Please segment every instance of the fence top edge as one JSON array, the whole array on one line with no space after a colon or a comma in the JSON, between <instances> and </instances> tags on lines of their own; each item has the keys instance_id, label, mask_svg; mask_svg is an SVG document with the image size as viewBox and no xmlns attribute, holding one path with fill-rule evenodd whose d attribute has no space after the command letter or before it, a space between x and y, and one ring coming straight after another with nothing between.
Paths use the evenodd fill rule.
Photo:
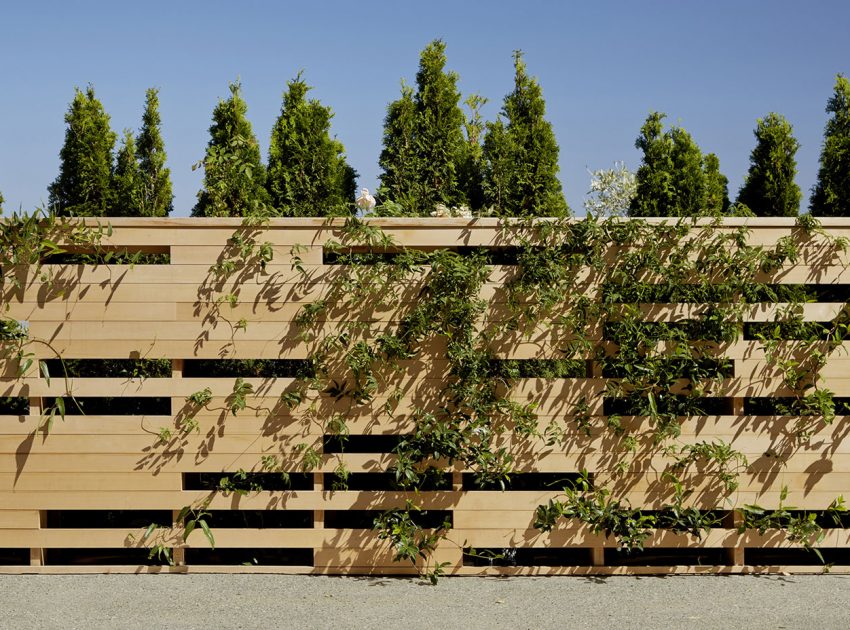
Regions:
<instances>
[{"instance_id":1,"label":"fence top edge","mask_svg":"<svg viewBox=\"0 0 850 630\"><path fill-rule=\"evenodd\" d=\"M215 228L232 228L243 226L243 217L234 217L87 217L65 219L86 225L95 226L108 224L117 227L163 228L176 227ZM422 227L431 229L444 228L493 229L509 223L522 221L522 219L497 217L461 218L433 217L375 217L362 219L373 225L390 228ZM698 217L691 219L675 217L647 217L625 218L618 217L599 221L627 222L633 220L655 225L664 224L673 225L683 219L695 226L707 226L767 228L771 227L786 228L797 226L797 217L725 217L718 220L711 217ZM267 227L275 228L302 228L341 227L345 222L346 218L308 217L278 217L269 219ZM823 227L850 228L850 217L820 217L819 221ZM546 217L534 218L536 222L551 222L559 219ZM572 223L581 223L586 217L572 217L567 220ZM0 217L0 224L9 220L5 217Z\"/></svg>"}]
</instances>

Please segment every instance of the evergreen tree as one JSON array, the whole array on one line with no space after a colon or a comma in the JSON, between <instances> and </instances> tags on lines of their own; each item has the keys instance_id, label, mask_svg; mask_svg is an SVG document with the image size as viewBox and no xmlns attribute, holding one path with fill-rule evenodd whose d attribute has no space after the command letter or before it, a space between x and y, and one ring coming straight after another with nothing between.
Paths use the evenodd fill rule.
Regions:
<instances>
[{"instance_id":1,"label":"evergreen tree","mask_svg":"<svg viewBox=\"0 0 850 630\"><path fill-rule=\"evenodd\" d=\"M757 127L754 132L757 142L750 156L750 167L744 183L738 194L738 203L746 206L757 216L797 216L801 197L799 186L794 181L796 170L795 155L800 143L792 136L792 127L783 116L771 112L766 118L758 120Z\"/></svg>"},{"instance_id":2,"label":"evergreen tree","mask_svg":"<svg viewBox=\"0 0 850 630\"><path fill-rule=\"evenodd\" d=\"M466 143L460 170L460 184L471 210L480 210L484 205L483 175L485 170L482 138L485 127L480 111L487 100L476 93L466 99L465 104L469 107L470 113L464 124Z\"/></svg>"},{"instance_id":3,"label":"evergreen tree","mask_svg":"<svg viewBox=\"0 0 850 630\"><path fill-rule=\"evenodd\" d=\"M139 168L139 191L138 214L142 216L162 217L168 216L173 209L173 198L170 171L166 166L166 154L160 130L161 122L159 108L158 89L151 88L146 91L146 102L142 120L142 125L137 142L137 152Z\"/></svg>"},{"instance_id":4,"label":"evergreen tree","mask_svg":"<svg viewBox=\"0 0 850 630\"><path fill-rule=\"evenodd\" d=\"M466 203L466 196L460 181L466 150L463 134L464 116L459 104L460 96L456 86L458 78L456 72L445 72L445 44L440 40L434 40L422 51L416 79L417 88L415 93L402 84L402 97L389 105L384 126L384 147L379 162L383 170L379 192L384 201L390 200L402 204L405 214L428 217L438 203L450 206Z\"/></svg>"},{"instance_id":5,"label":"evergreen tree","mask_svg":"<svg viewBox=\"0 0 850 630\"><path fill-rule=\"evenodd\" d=\"M418 173L419 157L416 150L415 132L416 122L416 114L413 89L402 82L402 97L390 104L384 121L383 148L379 158L379 165L382 170L379 187L377 192L382 201L391 200L408 210L417 207L416 184Z\"/></svg>"},{"instance_id":6,"label":"evergreen tree","mask_svg":"<svg viewBox=\"0 0 850 630\"><path fill-rule=\"evenodd\" d=\"M260 149L249 122L246 117L247 105L241 96L241 87L239 83L230 84L231 97L219 102L213 112L213 122L209 130L210 138L203 163L205 171L203 188L198 194L198 201L192 211L192 216L247 216L267 211L268 194L265 188L266 172L260 158Z\"/></svg>"},{"instance_id":7,"label":"evergreen tree","mask_svg":"<svg viewBox=\"0 0 850 630\"><path fill-rule=\"evenodd\" d=\"M718 157L714 153L710 153L704 156L703 165L705 178L704 199L702 205L703 210L708 214L713 215L724 215L729 212L730 202L728 194L728 178L720 172Z\"/></svg>"},{"instance_id":8,"label":"evergreen tree","mask_svg":"<svg viewBox=\"0 0 850 630\"><path fill-rule=\"evenodd\" d=\"M414 97L415 113L415 146L419 157L417 181L418 185L416 214L428 215L439 202L448 206L464 204L466 200L459 182L459 170L464 158L465 146L462 129L465 119L460 106L460 94L457 88L458 74L444 70L446 64L445 43L436 39L421 52L419 69L416 76L417 91Z\"/></svg>"},{"instance_id":9,"label":"evergreen tree","mask_svg":"<svg viewBox=\"0 0 850 630\"><path fill-rule=\"evenodd\" d=\"M688 132L676 125L664 132L663 125L664 113L650 112L634 145L644 153L643 162L636 173L636 193L631 202L629 214L636 217L717 215L727 212L729 204L727 189L728 179L719 172L719 161L715 153L703 156L699 147Z\"/></svg>"},{"instance_id":10,"label":"evergreen tree","mask_svg":"<svg viewBox=\"0 0 850 630\"><path fill-rule=\"evenodd\" d=\"M332 113L330 108L323 106L316 100L306 100L306 94L311 88L304 82L300 74L288 83L281 112L272 131L268 164L268 188L272 204L285 216L325 216L353 211L357 172L346 163L343 144L329 136Z\"/></svg>"},{"instance_id":11,"label":"evergreen tree","mask_svg":"<svg viewBox=\"0 0 850 630\"><path fill-rule=\"evenodd\" d=\"M675 181L673 175L672 152L672 140L669 134L663 133L663 120L666 115L658 112L651 112L641 128L640 134L635 143L636 148L643 152L643 161L636 174L636 192L630 207L630 216L639 217L669 216L675 205Z\"/></svg>"},{"instance_id":12,"label":"evergreen tree","mask_svg":"<svg viewBox=\"0 0 850 630\"><path fill-rule=\"evenodd\" d=\"M673 178L675 194L673 207L670 216L697 216L704 214L705 188L705 174L703 168L703 157L700 149L694 141L689 133L680 127L673 127L668 132L672 140L671 158L673 171Z\"/></svg>"},{"instance_id":13,"label":"evergreen tree","mask_svg":"<svg viewBox=\"0 0 850 630\"><path fill-rule=\"evenodd\" d=\"M134 136L129 130L125 130L122 145L117 154L115 169L112 180L112 188L110 216L139 216L140 173L136 154Z\"/></svg>"},{"instance_id":14,"label":"evergreen tree","mask_svg":"<svg viewBox=\"0 0 850 630\"><path fill-rule=\"evenodd\" d=\"M2 192L0 192L0 214L1 214L3 210L4 198Z\"/></svg>"},{"instance_id":15,"label":"evergreen tree","mask_svg":"<svg viewBox=\"0 0 850 630\"><path fill-rule=\"evenodd\" d=\"M840 73L836 78L833 96L829 99L826 111L832 115L826 125L817 182L813 189L810 204L812 214L818 216L850 216L850 81Z\"/></svg>"},{"instance_id":16,"label":"evergreen tree","mask_svg":"<svg viewBox=\"0 0 850 630\"><path fill-rule=\"evenodd\" d=\"M103 216L110 210L112 189L111 182L113 154L116 135L110 128L109 117L96 97L92 86L88 86L85 92L76 89L74 98L65 117L67 127L64 144L60 152L60 172L56 179L49 187L49 207L60 215L93 216Z\"/></svg>"},{"instance_id":17,"label":"evergreen tree","mask_svg":"<svg viewBox=\"0 0 850 630\"><path fill-rule=\"evenodd\" d=\"M487 163L484 176L485 203L491 206L495 214L506 216L559 216L570 215L557 174L559 149L550 123L544 119L545 107L541 89L536 79L528 76L521 52L517 50L514 54L515 90L505 97L502 111L506 124L500 120L487 125L487 136L484 141L484 158Z\"/></svg>"}]
</instances>

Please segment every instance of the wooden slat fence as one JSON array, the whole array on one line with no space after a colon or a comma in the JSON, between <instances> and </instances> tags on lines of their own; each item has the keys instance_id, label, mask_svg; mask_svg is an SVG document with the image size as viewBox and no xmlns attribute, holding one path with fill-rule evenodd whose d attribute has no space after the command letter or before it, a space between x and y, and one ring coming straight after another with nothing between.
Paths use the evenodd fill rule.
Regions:
<instances>
[{"instance_id":1,"label":"wooden slat fence","mask_svg":"<svg viewBox=\"0 0 850 630\"><path fill-rule=\"evenodd\" d=\"M732 495L724 497L710 477L695 475L688 504L723 512L723 523L698 540L690 534L656 530L637 554L618 551L616 541L575 521L562 521L548 534L534 528L535 509L561 493L551 479L574 477L582 468L634 507L654 511L671 500L661 476L670 459L653 447L648 418L623 417L623 424L639 438L633 455L603 427L606 380L589 355L585 377L520 379L510 396L519 401L536 402L541 426L552 422L564 432L559 444L504 434L500 443L516 453L514 478L526 484L506 491L474 489L468 470L451 467L449 489L413 493L394 490L384 474L393 465L392 438L412 430L411 412L432 402L446 375L445 342L431 340L384 385L372 402L354 407L319 393L292 410L279 401L295 377L245 377L252 388L245 409L230 415L235 378L197 374L197 359L307 359L316 342L300 339L295 319L302 307L327 295L335 278L346 271L327 261L326 241L340 238L341 220L279 219L259 229L259 240L270 243L273 257L261 272L235 272L219 282L209 274L242 224L236 219L113 219L103 246L168 255L166 264L104 265L44 264L39 275L21 268L22 290L4 287L5 316L27 322L30 338L47 341L27 346L35 361L23 377L13 356L0 360L0 396L26 400L21 411L0 416L0 572L196 571L409 574L413 567L393 560L393 550L370 529L371 520L383 510L414 503L451 520L452 528L433 556L451 574L597 574L695 572L822 571L822 562L779 530L737 532L742 505L793 505L796 510L823 510L850 487L850 417L839 415L830 425L814 420L807 440L794 439L801 417L745 415L745 398L790 395L779 371L767 362L761 342L742 338L716 348L735 368L711 395L725 400L724 413L687 419L682 424L681 445L722 439L748 458ZM493 247L505 238L496 219L374 219L399 248ZM799 259L757 279L778 284L850 285L850 253L828 254L813 241L802 248ZM63 359L141 359L166 361L166 374L143 378L105 373L63 378L54 368L49 381L38 371L38 361L53 361ZM263 456L275 455L291 475L291 488L234 493L211 489L220 476L259 470ZM317 324L318 336L350 318L360 318L374 335L392 328L417 297L418 283L405 289L406 301L378 310L365 302L357 313L328 310ZM563 342L553 330L541 329L530 337L508 336L493 347L493 355L505 359L557 358ZM748 243L768 247L799 231L792 219L727 219L716 231L749 225ZM850 397L850 355L844 346L829 355L821 384L839 397ZM834 571L850 571L850 530L831 526L818 544ZM344 453L329 452L324 417L310 417L309 401L317 402L315 415L345 412L352 440ZM215 540L213 550L199 528L183 542L177 514L186 505L204 505ZM480 295L491 303L488 317L497 318L512 265L495 265ZM696 304L641 305L647 321L680 321L712 307ZM53 398L72 395L91 407L83 416L68 401L65 419L56 418L48 435L38 429ZM195 414L198 429L182 434L174 426L186 412L187 397L207 387L211 400ZM801 311L807 321L830 321L845 307L842 301L804 304ZM783 305L754 303L743 310L744 322L772 322ZM574 423L570 411L582 396L590 402L588 413L599 421L586 436ZM333 490L331 483L342 459L352 473L349 490ZM148 557L148 547L157 540L171 551L175 567ZM850 238L850 220L823 220L830 235ZM320 454L317 466L305 474L300 467L305 446ZM605 271L587 269L584 288L592 296ZM118 415L106 397L136 401ZM390 392L401 391L393 416L383 409ZM471 549L495 551L497 560L463 553ZM143 540L149 521L167 525ZM624 457L632 460L626 472L617 467ZM602 328L592 334L604 346Z\"/></svg>"}]
</instances>

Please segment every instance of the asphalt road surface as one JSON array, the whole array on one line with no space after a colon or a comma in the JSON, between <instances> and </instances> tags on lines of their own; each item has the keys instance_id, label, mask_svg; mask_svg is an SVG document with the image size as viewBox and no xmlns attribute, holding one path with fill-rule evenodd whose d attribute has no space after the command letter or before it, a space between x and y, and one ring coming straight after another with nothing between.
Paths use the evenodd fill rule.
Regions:
<instances>
[{"instance_id":1,"label":"asphalt road surface","mask_svg":"<svg viewBox=\"0 0 850 630\"><path fill-rule=\"evenodd\" d=\"M503 628L640 628L644 630L659 628L804 628L808 630L850 627L850 576L750 576L588 577L444 578L434 587L413 579L267 575L117 575L0 576L0 628L52 628L94 630L103 628L198 629L239 628L372 628L380 629Z\"/></svg>"}]
</instances>

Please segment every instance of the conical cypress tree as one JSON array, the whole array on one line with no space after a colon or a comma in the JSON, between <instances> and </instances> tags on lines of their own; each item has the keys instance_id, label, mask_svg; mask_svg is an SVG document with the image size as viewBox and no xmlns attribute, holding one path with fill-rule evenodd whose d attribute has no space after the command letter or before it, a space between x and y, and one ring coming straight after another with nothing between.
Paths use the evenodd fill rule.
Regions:
<instances>
[{"instance_id":1,"label":"conical cypress tree","mask_svg":"<svg viewBox=\"0 0 850 630\"><path fill-rule=\"evenodd\" d=\"M158 89L151 88L146 91L146 102L142 120L142 125L137 142L137 153L139 165L139 197L138 214L142 216L162 217L168 216L173 209L173 198L170 171L166 166L166 154L160 129L161 123L159 108Z\"/></svg>"},{"instance_id":2,"label":"conical cypress tree","mask_svg":"<svg viewBox=\"0 0 850 630\"><path fill-rule=\"evenodd\" d=\"M826 111L832 115L826 125L817 182L813 189L810 204L812 214L818 216L850 216L850 80L839 73L836 78L833 96L829 99Z\"/></svg>"},{"instance_id":3,"label":"conical cypress tree","mask_svg":"<svg viewBox=\"0 0 850 630\"><path fill-rule=\"evenodd\" d=\"M629 215L637 217L664 216L689 216L716 215L726 212L728 206L727 179L719 172L719 160L713 153L703 156L699 147L688 132L682 128L674 126L665 132L663 126L664 113L650 112L634 145L643 152L643 162L636 173L636 193L631 203Z\"/></svg>"},{"instance_id":4,"label":"conical cypress tree","mask_svg":"<svg viewBox=\"0 0 850 630\"><path fill-rule=\"evenodd\" d=\"M408 212L413 213L412 209L417 207L417 184L419 157L416 148L415 130L416 126L416 112L413 89L402 82L401 98L391 103L388 107L384 122L383 141L383 148L379 158L379 165L382 170L379 179L378 195L381 201L393 201L399 204Z\"/></svg>"},{"instance_id":5,"label":"conical cypress tree","mask_svg":"<svg viewBox=\"0 0 850 630\"><path fill-rule=\"evenodd\" d=\"M64 144L60 152L60 172L56 179L49 187L49 207L60 215L93 216L104 216L111 207L112 188L111 184L113 153L116 135L110 128L109 117L95 96L93 87L89 85L84 93L78 89L65 117L67 127Z\"/></svg>"},{"instance_id":6,"label":"conical cypress tree","mask_svg":"<svg viewBox=\"0 0 850 630\"><path fill-rule=\"evenodd\" d=\"M643 161L636 174L636 193L631 203L629 215L636 217L669 216L675 205L676 194L672 160L673 142L669 134L663 133L663 120L666 115L659 112L651 112L643 125L634 146L643 152Z\"/></svg>"},{"instance_id":7,"label":"conical cypress tree","mask_svg":"<svg viewBox=\"0 0 850 630\"><path fill-rule=\"evenodd\" d=\"M2 213L3 209L3 205L5 200L3 196L2 192L0 192L0 213Z\"/></svg>"},{"instance_id":8,"label":"conical cypress tree","mask_svg":"<svg viewBox=\"0 0 850 630\"><path fill-rule=\"evenodd\" d=\"M704 214L705 176L703 168L703 157L700 149L694 141L689 133L680 127L673 127L668 132L672 140L672 148L671 157L673 172L673 179L675 186L675 197L674 206L671 210L670 216L696 216Z\"/></svg>"},{"instance_id":9,"label":"conical cypress tree","mask_svg":"<svg viewBox=\"0 0 850 630\"><path fill-rule=\"evenodd\" d=\"M466 200L459 182L459 173L465 150L463 134L464 115L460 107L460 94L456 86L458 79L457 73L445 71L446 58L444 41L435 40L422 51L416 79L417 91L414 97L415 113L415 144L418 156L418 184L416 214L428 215L439 202L448 206L464 204Z\"/></svg>"},{"instance_id":10,"label":"conical cypress tree","mask_svg":"<svg viewBox=\"0 0 850 630\"><path fill-rule=\"evenodd\" d=\"M416 79L417 87L415 93L402 84L402 97L389 105L384 124L384 145L379 162L383 171L380 177L379 195L383 201L393 201L402 205L404 213L413 216L428 216L437 204L460 205L467 201L460 179L466 150L463 134L464 115L459 106L460 96L456 86L458 78L455 72L445 72L445 43L436 39L422 51Z\"/></svg>"},{"instance_id":11,"label":"conical cypress tree","mask_svg":"<svg viewBox=\"0 0 850 630\"><path fill-rule=\"evenodd\" d=\"M487 99L475 93L466 99L465 104L469 107L470 113L464 124L464 129L466 140L464 155L460 170L460 183L470 208L474 210L480 210L484 205L483 179L485 168L482 141L483 134L485 127L480 111Z\"/></svg>"},{"instance_id":12,"label":"conical cypress tree","mask_svg":"<svg viewBox=\"0 0 850 630\"><path fill-rule=\"evenodd\" d=\"M705 213L712 215L723 215L728 213L730 204L728 193L728 178L720 172L718 157L714 153L710 153L704 156L703 163L703 167L705 178L705 185L702 206Z\"/></svg>"},{"instance_id":13,"label":"conical cypress tree","mask_svg":"<svg viewBox=\"0 0 850 630\"><path fill-rule=\"evenodd\" d=\"M140 173L135 148L135 143L133 135L129 130L125 130L122 145L117 153L115 169L112 180L112 205L109 212L110 216L139 216Z\"/></svg>"},{"instance_id":14,"label":"conical cypress tree","mask_svg":"<svg viewBox=\"0 0 850 630\"><path fill-rule=\"evenodd\" d=\"M325 216L353 211L356 173L346 162L343 145L330 137L330 122L333 115L330 108L323 106L316 100L306 100L306 94L311 88L304 82L300 74L288 83L281 112L272 130L268 164L268 188L272 204L283 216Z\"/></svg>"},{"instance_id":15,"label":"conical cypress tree","mask_svg":"<svg viewBox=\"0 0 850 630\"><path fill-rule=\"evenodd\" d=\"M241 87L239 83L230 84L231 97L226 100L220 101L213 112L213 122L209 130L210 138L203 163L205 171L203 188L198 194L198 201L192 212L192 216L249 216L267 211L268 194L265 188L266 172L260 158L260 149L249 122L246 117L247 106L240 93Z\"/></svg>"},{"instance_id":16,"label":"conical cypress tree","mask_svg":"<svg viewBox=\"0 0 850 630\"><path fill-rule=\"evenodd\" d=\"M797 216L801 197L799 186L794 181L796 173L796 164L795 155L800 143L792 136L792 127L782 115L771 113L763 119L759 119L754 133L758 141L750 156L750 167L744 183L738 194L738 203L746 206L757 216Z\"/></svg>"},{"instance_id":17,"label":"conical cypress tree","mask_svg":"<svg viewBox=\"0 0 850 630\"><path fill-rule=\"evenodd\" d=\"M515 90L504 98L502 114L507 122L488 123L487 137L484 142L484 159L490 164L485 171L485 203L493 208L493 213L504 216L563 216L570 214L557 174L559 149L550 123L544 119L545 107L541 89L536 79L528 76L521 52L517 50L514 54L515 78Z\"/></svg>"}]
</instances>

